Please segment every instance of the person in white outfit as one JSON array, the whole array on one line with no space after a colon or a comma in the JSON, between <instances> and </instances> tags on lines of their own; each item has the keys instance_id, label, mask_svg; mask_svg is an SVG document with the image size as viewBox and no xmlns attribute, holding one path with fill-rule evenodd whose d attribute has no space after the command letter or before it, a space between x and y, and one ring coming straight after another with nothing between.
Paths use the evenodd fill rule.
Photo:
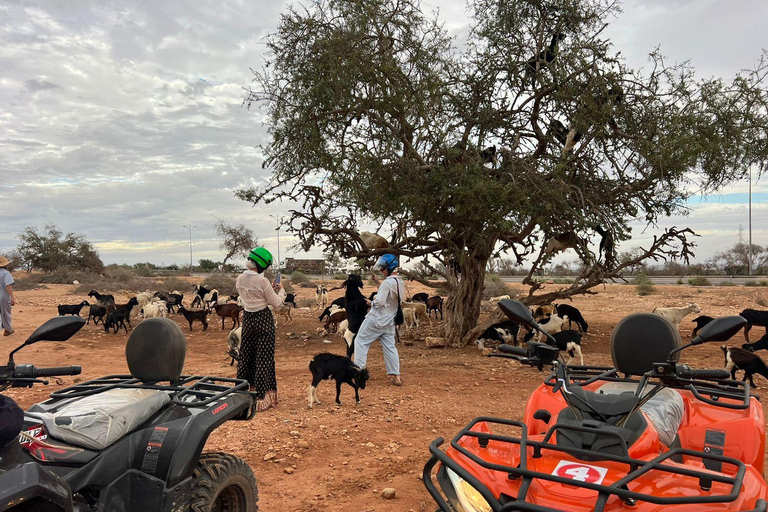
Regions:
<instances>
[{"instance_id":1,"label":"person in white outfit","mask_svg":"<svg viewBox=\"0 0 768 512\"><path fill-rule=\"evenodd\" d=\"M396 346L396 333L395 316L400 302L400 298L405 296L405 286L397 271L398 265L398 258L392 254L385 254L380 257L374 268L380 269L385 279L381 283L375 298L371 303L371 308L361 326L354 341L355 347L354 358L355 364L361 368L366 366L368 352L371 344L377 339L381 342L386 370L393 384L398 386L402 385L399 356ZM372 273L374 283L379 284L377 277Z\"/></svg>"},{"instance_id":2,"label":"person in white outfit","mask_svg":"<svg viewBox=\"0 0 768 512\"><path fill-rule=\"evenodd\" d=\"M15 304L15 301L12 286L14 282L13 278L7 268L11 262L4 256L0 256L0 327L2 327L4 337L15 333L12 327L11 316L12 308Z\"/></svg>"}]
</instances>

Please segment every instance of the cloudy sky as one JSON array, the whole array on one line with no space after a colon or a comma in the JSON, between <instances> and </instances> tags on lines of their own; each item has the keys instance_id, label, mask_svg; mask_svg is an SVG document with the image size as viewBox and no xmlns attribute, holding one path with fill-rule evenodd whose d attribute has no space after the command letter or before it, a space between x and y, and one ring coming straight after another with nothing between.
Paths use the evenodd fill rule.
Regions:
<instances>
[{"instance_id":1,"label":"cloudy sky","mask_svg":"<svg viewBox=\"0 0 768 512\"><path fill-rule=\"evenodd\" d=\"M275 30L285 3L264 1L158 1L114 2L0 0L0 253L18 245L17 234L27 227L53 222L63 231L81 233L94 243L106 263L180 263L189 262L189 233L184 226L197 226L192 230L194 258L222 259L213 230L214 216L251 226L265 246L276 252L275 221L268 216L281 214L281 206L253 207L235 198L232 190L257 184L266 177L258 145L266 141L261 113L242 108L243 89L251 80L250 67L261 67L264 35ZM671 60L691 60L701 76L729 76L756 63L764 45L768 3L763 0L635 0L624 2L624 13L612 22L608 34L631 65L644 66L647 53L658 45ZM704 259L735 242L740 225L747 229L747 181L742 182L711 198L692 200L690 217L669 219L661 225L688 225L701 234L697 258ZM768 187L765 179L753 184L753 242L768 246ZM460 40L467 27L463 0L431 1L422 3L428 12L439 6L446 28ZM657 231L638 227L633 245L644 243ZM282 256L308 256L287 251L291 238L281 237Z\"/></svg>"}]
</instances>

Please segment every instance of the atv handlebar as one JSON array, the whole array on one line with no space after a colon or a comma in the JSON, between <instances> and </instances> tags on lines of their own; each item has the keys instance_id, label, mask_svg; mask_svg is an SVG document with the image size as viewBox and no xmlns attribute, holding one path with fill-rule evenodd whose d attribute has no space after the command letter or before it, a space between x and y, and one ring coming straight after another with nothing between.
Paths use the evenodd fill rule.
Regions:
<instances>
[{"instance_id":1,"label":"atv handlebar","mask_svg":"<svg viewBox=\"0 0 768 512\"><path fill-rule=\"evenodd\" d=\"M676 370L677 375L681 378L688 379L722 380L729 379L731 374L725 369L704 369L700 370L692 369L686 365L678 364Z\"/></svg>"},{"instance_id":2,"label":"atv handlebar","mask_svg":"<svg viewBox=\"0 0 768 512\"><path fill-rule=\"evenodd\" d=\"M14 376L18 378L37 378L72 375L79 375L81 372L81 366L75 366L55 367L37 368L29 363L24 365L17 365L14 372Z\"/></svg>"}]
</instances>

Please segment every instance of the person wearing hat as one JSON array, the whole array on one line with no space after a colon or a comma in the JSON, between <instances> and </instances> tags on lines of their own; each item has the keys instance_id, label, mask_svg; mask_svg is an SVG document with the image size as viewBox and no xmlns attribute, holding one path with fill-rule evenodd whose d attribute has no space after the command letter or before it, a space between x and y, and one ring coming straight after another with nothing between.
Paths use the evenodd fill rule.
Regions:
<instances>
[{"instance_id":1,"label":"person wearing hat","mask_svg":"<svg viewBox=\"0 0 768 512\"><path fill-rule=\"evenodd\" d=\"M257 394L256 411L264 411L278 404L275 365L275 321L268 306L275 308L281 306L285 297L285 291L281 283L274 285L262 274L272 263L273 259L271 253L263 247L256 247L250 251L245 263L247 268L236 280L236 287L244 309L241 338L240 354L237 369L237 378L248 380L251 390Z\"/></svg>"},{"instance_id":2,"label":"person wearing hat","mask_svg":"<svg viewBox=\"0 0 768 512\"><path fill-rule=\"evenodd\" d=\"M0 256L0 326L2 327L4 336L8 336L14 333L11 321L11 310L15 303L12 286L14 282L13 278L7 268L11 262L4 256Z\"/></svg>"},{"instance_id":3,"label":"person wearing hat","mask_svg":"<svg viewBox=\"0 0 768 512\"><path fill-rule=\"evenodd\" d=\"M401 298L405 295L404 283L397 272L398 260L394 254L383 254L375 264L375 268L380 269L385 279L381 284L368 312L354 340L355 350L354 354L355 364L361 368L366 367L369 347L376 339L380 340L384 356L385 368L392 384L401 387L400 366L399 355L395 344L396 340L396 331L395 318ZM380 283L372 272L372 278L376 284Z\"/></svg>"}]
</instances>

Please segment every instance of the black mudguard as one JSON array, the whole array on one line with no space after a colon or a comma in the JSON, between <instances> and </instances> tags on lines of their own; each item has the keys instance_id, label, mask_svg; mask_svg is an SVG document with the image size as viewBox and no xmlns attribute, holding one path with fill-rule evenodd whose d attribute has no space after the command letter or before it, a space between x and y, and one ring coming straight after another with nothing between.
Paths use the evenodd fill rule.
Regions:
<instances>
[{"instance_id":1,"label":"black mudguard","mask_svg":"<svg viewBox=\"0 0 768 512\"><path fill-rule=\"evenodd\" d=\"M28 462L10 466L0 472L0 511L11 512L18 510L47 512L45 511L69 512L73 511L72 494L68 485L54 474L45 469L42 465L34 462Z\"/></svg>"}]
</instances>

